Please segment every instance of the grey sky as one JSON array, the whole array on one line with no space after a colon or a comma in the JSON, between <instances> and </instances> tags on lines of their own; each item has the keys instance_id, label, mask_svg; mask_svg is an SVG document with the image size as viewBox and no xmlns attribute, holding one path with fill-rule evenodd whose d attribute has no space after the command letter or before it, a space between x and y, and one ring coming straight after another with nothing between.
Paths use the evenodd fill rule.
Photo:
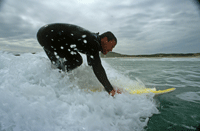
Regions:
<instances>
[{"instance_id":1,"label":"grey sky","mask_svg":"<svg viewBox=\"0 0 200 131\"><path fill-rule=\"evenodd\" d=\"M57 1L53 0L0 0L0 50L4 50L18 52L22 52L29 51L33 52L39 50L43 51L37 42L36 37L37 30L42 26L49 23L68 23L75 24L94 32L98 32L102 33L109 30L113 32L118 39L118 43L113 51L124 54L143 54L166 53L195 53L200 52L200 13L197 7L192 0L117 0L61 0Z\"/></svg>"}]
</instances>

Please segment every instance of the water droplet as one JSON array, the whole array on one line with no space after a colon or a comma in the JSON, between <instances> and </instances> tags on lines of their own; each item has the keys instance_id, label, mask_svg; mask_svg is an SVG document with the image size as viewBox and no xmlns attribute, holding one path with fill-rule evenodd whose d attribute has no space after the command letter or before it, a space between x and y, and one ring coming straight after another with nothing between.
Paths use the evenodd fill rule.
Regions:
<instances>
[{"instance_id":1,"label":"water droplet","mask_svg":"<svg viewBox=\"0 0 200 131\"><path fill-rule=\"evenodd\" d=\"M71 51L69 48L68 51Z\"/></svg>"},{"instance_id":2,"label":"water droplet","mask_svg":"<svg viewBox=\"0 0 200 131\"><path fill-rule=\"evenodd\" d=\"M82 38L86 38L86 35L82 35Z\"/></svg>"},{"instance_id":3,"label":"water droplet","mask_svg":"<svg viewBox=\"0 0 200 131\"><path fill-rule=\"evenodd\" d=\"M69 46L72 48L75 48L76 46L77 45L73 44Z\"/></svg>"},{"instance_id":4,"label":"water droplet","mask_svg":"<svg viewBox=\"0 0 200 131\"><path fill-rule=\"evenodd\" d=\"M48 35L45 36L48 37Z\"/></svg>"},{"instance_id":5,"label":"water droplet","mask_svg":"<svg viewBox=\"0 0 200 131\"><path fill-rule=\"evenodd\" d=\"M84 43L87 43L87 40L83 40Z\"/></svg>"},{"instance_id":6,"label":"water droplet","mask_svg":"<svg viewBox=\"0 0 200 131\"><path fill-rule=\"evenodd\" d=\"M71 36L73 36L73 34L71 32Z\"/></svg>"},{"instance_id":7,"label":"water droplet","mask_svg":"<svg viewBox=\"0 0 200 131\"><path fill-rule=\"evenodd\" d=\"M54 52L54 55L57 55L57 52Z\"/></svg>"},{"instance_id":8,"label":"water droplet","mask_svg":"<svg viewBox=\"0 0 200 131\"><path fill-rule=\"evenodd\" d=\"M62 47L61 45L61 49L64 49L63 45Z\"/></svg>"},{"instance_id":9,"label":"water droplet","mask_svg":"<svg viewBox=\"0 0 200 131\"><path fill-rule=\"evenodd\" d=\"M71 51L70 53L73 55L78 54L75 52Z\"/></svg>"},{"instance_id":10,"label":"water droplet","mask_svg":"<svg viewBox=\"0 0 200 131\"><path fill-rule=\"evenodd\" d=\"M54 39L51 39L51 41L54 41Z\"/></svg>"},{"instance_id":11,"label":"water droplet","mask_svg":"<svg viewBox=\"0 0 200 131\"><path fill-rule=\"evenodd\" d=\"M52 33L54 30L51 30Z\"/></svg>"}]
</instances>

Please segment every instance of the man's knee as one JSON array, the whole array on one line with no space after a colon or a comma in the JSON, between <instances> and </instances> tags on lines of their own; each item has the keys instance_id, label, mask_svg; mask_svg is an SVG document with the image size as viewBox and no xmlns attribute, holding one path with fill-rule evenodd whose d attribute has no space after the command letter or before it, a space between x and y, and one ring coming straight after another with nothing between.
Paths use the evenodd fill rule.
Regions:
<instances>
[{"instance_id":1,"label":"man's knee","mask_svg":"<svg viewBox=\"0 0 200 131\"><path fill-rule=\"evenodd\" d=\"M38 31L36 35L37 39L39 43L42 47L46 46L47 48L49 45L49 40L47 39L47 35L48 36L46 32L45 27L41 27Z\"/></svg>"}]
</instances>

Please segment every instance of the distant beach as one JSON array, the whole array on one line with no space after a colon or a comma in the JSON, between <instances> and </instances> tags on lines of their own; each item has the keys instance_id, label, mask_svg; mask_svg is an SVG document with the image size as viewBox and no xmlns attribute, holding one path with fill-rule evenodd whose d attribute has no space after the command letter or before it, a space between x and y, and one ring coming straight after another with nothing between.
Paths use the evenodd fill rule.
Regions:
<instances>
[{"instance_id":1,"label":"distant beach","mask_svg":"<svg viewBox=\"0 0 200 131\"><path fill-rule=\"evenodd\" d=\"M141 55L127 55L114 52L110 52L106 55L103 55L101 52L101 57L104 58L163 58L161 57L166 58L164 57L170 58L174 58L189 57L200 57L200 53L193 53L181 54L183 53L177 54L179 53L165 54L163 53L157 54Z\"/></svg>"}]
</instances>

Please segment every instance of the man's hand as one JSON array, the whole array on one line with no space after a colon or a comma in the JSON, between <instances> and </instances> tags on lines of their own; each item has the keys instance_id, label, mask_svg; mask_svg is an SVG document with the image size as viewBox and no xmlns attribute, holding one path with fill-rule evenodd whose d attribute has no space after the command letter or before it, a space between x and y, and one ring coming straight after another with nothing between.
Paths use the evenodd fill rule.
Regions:
<instances>
[{"instance_id":1,"label":"man's hand","mask_svg":"<svg viewBox=\"0 0 200 131\"><path fill-rule=\"evenodd\" d=\"M121 94L122 92L122 90L118 89L116 90L114 89L110 92L108 93L112 96L114 96L116 93Z\"/></svg>"}]
</instances>

